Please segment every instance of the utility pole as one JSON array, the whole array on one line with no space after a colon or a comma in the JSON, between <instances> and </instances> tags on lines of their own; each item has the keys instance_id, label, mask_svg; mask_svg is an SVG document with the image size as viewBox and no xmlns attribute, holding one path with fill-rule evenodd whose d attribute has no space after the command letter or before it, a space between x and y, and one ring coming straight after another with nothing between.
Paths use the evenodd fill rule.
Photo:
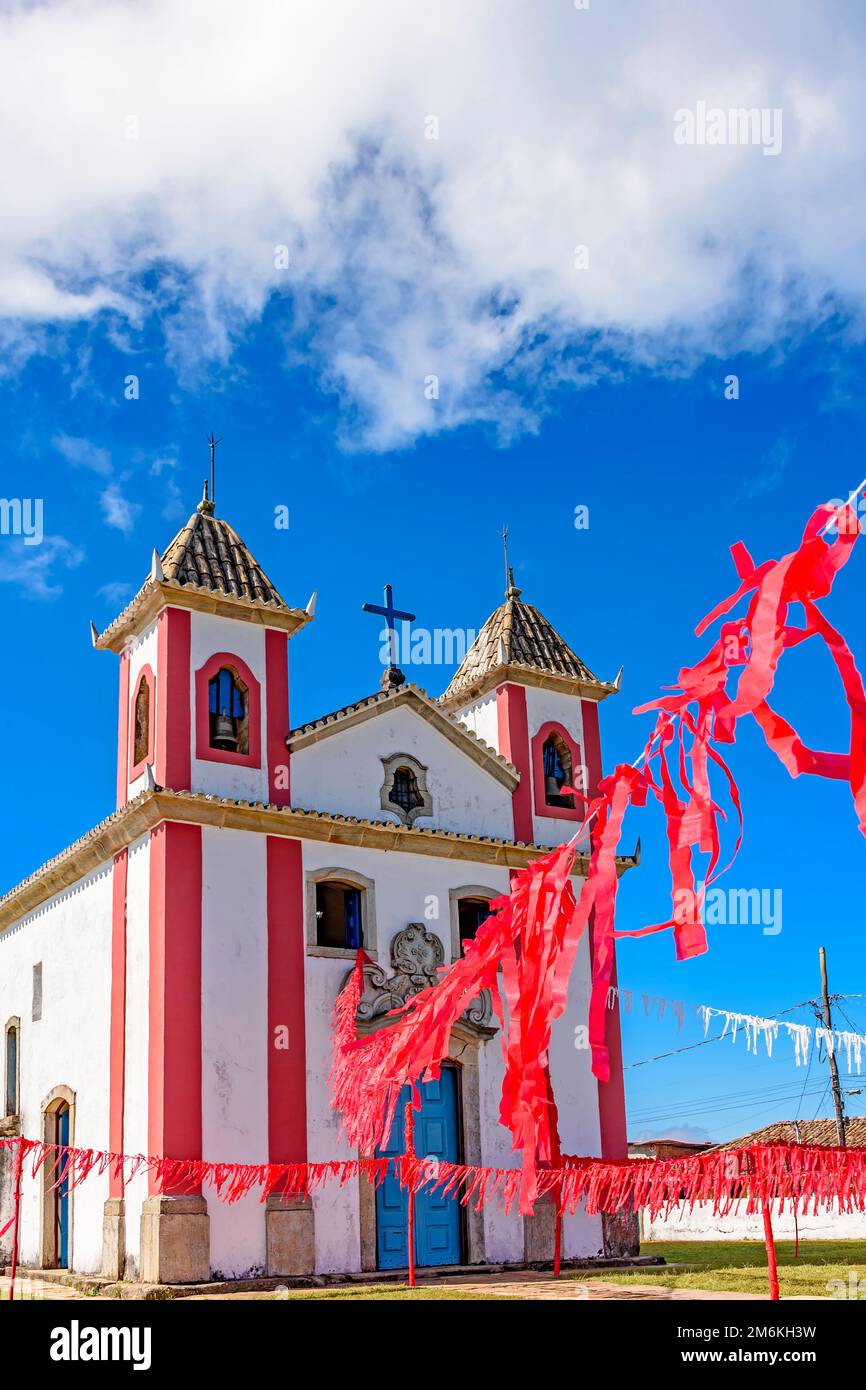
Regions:
<instances>
[{"instance_id":1,"label":"utility pole","mask_svg":"<svg viewBox=\"0 0 866 1390\"><path fill-rule=\"evenodd\" d=\"M819 950L821 977L823 1022L829 1038L827 1049L836 1120L837 1142L840 1147L846 1147L844 1114L838 1069L832 1039L832 1024L825 949L822 945ZM816 1009L820 1017L821 1013Z\"/></svg>"}]
</instances>

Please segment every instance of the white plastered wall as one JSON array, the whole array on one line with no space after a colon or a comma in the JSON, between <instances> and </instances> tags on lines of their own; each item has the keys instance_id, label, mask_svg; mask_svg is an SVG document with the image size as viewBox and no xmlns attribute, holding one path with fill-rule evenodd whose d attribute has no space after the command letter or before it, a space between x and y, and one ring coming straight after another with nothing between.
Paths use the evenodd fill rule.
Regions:
<instances>
[{"instance_id":1,"label":"white plastered wall","mask_svg":"<svg viewBox=\"0 0 866 1390\"><path fill-rule=\"evenodd\" d=\"M398 753L408 753L427 768L427 787L433 799L433 816L417 818L414 825L503 838L512 836L511 791L406 705L387 711L301 749L292 754L292 798L294 806L401 824L399 816L381 807L380 794L385 775L382 760Z\"/></svg>"},{"instance_id":2,"label":"white plastered wall","mask_svg":"<svg viewBox=\"0 0 866 1390\"><path fill-rule=\"evenodd\" d=\"M268 989L266 836L259 834L207 827L202 828L202 1148L205 1161L268 1162ZM262 1272L265 1267L265 1210L256 1192L229 1206L205 1186L210 1217L211 1267L214 1277L238 1277Z\"/></svg>"},{"instance_id":3,"label":"white plastered wall","mask_svg":"<svg viewBox=\"0 0 866 1390\"><path fill-rule=\"evenodd\" d=\"M496 694L494 690L463 709L456 712L456 717L463 723L477 736L497 751L501 752L499 741L499 730Z\"/></svg>"},{"instance_id":4,"label":"white plastered wall","mask_svg":"<svg viewBox=\"0 0 866 1390\"><path fill-rule=\"evenodd\" d=\"M74 1146L101 1149L107 1147L109 1111L109 1044L111 961L112 867L110 862L0 934L0 1024L13 1015L20 1018L20 1131L26 1138L42 1139L42 1104L54 1089L65 1085L75 1093ZM70 1194L70 1264L75 1270L87 1273L100 1272L102 1251L103 1206L108 1193L108 1176L93 1173ZM41 1252L42 1179L29 1177L25 1168L21 1206L20 1253L24 1265L39 1265ZM42 962L42 1017L32 1021L33 965Z\"/></svg>"},{"instance_id":5,"label":"white plastered wall","mask_svg":"<svg viewBox=\"0 0 866 1390\"><path fill-rule=\"evenodd\" d=\"M418 921L442 940L446 963L450 958L449 889L472 885L508 892L508 870L485 864L306 842L303 847L304 873L334 867L356 872L375 882L378 963L390 971L390 942L409 922ZM575 1049L575 1025L585 1022L589 988L588 941L580 944L566 1012L556 1025L550 1054L553 1080L560 1107L560 1126L564 1151L575 1154L600 1154L597 1082L591 1077L588 1051ZM356 1156L339 1135L340 1117L330 1108L327 1081L331 1050L331 1012L338 991L352 964L351 959L328 959L306 955L306 1034L308 1081L308 1143L311 1162ZM360 1235L357 1184L340 1188L334 1183L315 1194L317 1271L360 1270ZM479 1049L479 1081L481 1120L481 1162L486 1167L518 1166L509 1135L499 1122L498 1111L504 1067L499 1033ZM493 1203L484 1210L486 1255L490 1261L520 1261L523 1257L523 1223L517 1211L506 1214ZM564 1223L564 1255L595 1255L602 1247L601 1220L579 1212ZM438 906L438 918L424 915L429 903Z\"/></svg>"}]
</instances>

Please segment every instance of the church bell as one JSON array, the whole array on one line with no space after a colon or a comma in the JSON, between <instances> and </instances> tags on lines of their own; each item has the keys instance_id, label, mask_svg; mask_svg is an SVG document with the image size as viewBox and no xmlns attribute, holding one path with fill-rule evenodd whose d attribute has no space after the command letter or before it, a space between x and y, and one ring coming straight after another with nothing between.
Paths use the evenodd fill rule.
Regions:
<instances>
[{"instance_id":1,"label":"church bell","mask_svg":"<svg viewBox=\"0 0 866 1390\"><path fill-rule=\"evenodd\" d=\"M216 718L214 733L214 745L228 751L236 751L238 742L233 719L228 716L225 710Z\"/></svg>"},{"instance_id":2,"label":"church bell","mask_svg":"<svg viewBox=\"0 0 866 1390\"><path fill-rule=\"evenodd\" d=\"M546 797L558 796L560 793L560 785L555 775L548 775L545 779L545 789Z\"/></svg>"}]
</instances>

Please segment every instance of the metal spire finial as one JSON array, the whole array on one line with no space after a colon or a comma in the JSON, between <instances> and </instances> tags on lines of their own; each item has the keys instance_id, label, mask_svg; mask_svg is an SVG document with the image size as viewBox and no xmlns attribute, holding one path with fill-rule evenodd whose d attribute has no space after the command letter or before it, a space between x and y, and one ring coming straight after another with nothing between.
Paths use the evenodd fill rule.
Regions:
<instances>
[{"instance_id":1,"label":"metal spire finial","mask_svg":"<svg viewBox=\"0 0 866 1390\"><path fill-rule=\"evenodd\" d=\"M504 564L506 583L506 587L505 596L508 597L508 591L511 581L508 560L508 529L507 524L504 524L502 530Z\"/></svg>"},{"instance_id":2,"label":"metal spire finial","mask_svg":"<svg viewBox=\"0 0 866 1390\"><path fill-rule=\"evenodd\" d=\"M211 462L210 479L210 502L215 505L215 450L217 445L222 442L222 436L217 440L212 431L206 438L210 446L210 458Z\"/></svg>"},{"instance_id":3,"label":"metal spire finial","mask_svg":"<svg viewBox=\"0 0 866 1390\"><path fill-rule=\"evenodd\" d=\"M522 591L514 584L513 568L509 565L508 558L508 547L507 545L508 533L507 523L502 530L504 561L506 584L505 595L506 599L515 598L519 597Z\"/></svg>"}]
</instances>

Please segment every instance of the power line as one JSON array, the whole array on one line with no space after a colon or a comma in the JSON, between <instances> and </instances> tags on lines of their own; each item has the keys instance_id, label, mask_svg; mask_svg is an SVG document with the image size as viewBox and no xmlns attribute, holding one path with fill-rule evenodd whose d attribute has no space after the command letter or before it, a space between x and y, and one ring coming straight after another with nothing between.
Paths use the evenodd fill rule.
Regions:
<instances>
[{"instance_id":1,"label":"power line","mask_svg":"<svg viewBox=\"0 0 866 1390\"><path fill-rule=\"evenodd\" d=\"M773 1086L705 1095L698 1095L668 1104L662 1103L645 1106L629 1111L634 1118L652 1117L660 1113L670 1113L679 1109L686 1109L691 1105L725 1104L731 1102L747 1103L753 1100L793 1099L801 1090L800 1083L796 1081ZM813 1086L818 1084L817 1079Z\"/></svg>"},{"instance_id":2,"label":"power line","mask_svg":"<svg viewBox=\"0 0 866 1390\"><path fill-rule=\"evenodd\" d=\"M735 1101L729 1104L710 1103L705 1105L695 1105L660 1113L652 1117L630 1117L632 1123L651 1124L659 1124L665 1121L691 1117L707 1113L718 1115L754 1109L765 1109L783 1106L787 1107L791 1098L782 1096L745 1101ZM826 1092L826 1086L822 1087L820 1082L816 1082L807 1094L813 1096L822 1093L821 1105Z\"/></svg>"},{"instance_id":3,"label":"power line","mask_svg":"<svg viewBox=\"0 0 866 1390\"><path fill-rule=\"evenodd\" d=\"M813 1121L817 1118L819 1113L823 1107L828 1093L830 1089L830 1081L828 1080L824 1088L821 1099L813 1117Z\"/></svg>"}]
</instances>

